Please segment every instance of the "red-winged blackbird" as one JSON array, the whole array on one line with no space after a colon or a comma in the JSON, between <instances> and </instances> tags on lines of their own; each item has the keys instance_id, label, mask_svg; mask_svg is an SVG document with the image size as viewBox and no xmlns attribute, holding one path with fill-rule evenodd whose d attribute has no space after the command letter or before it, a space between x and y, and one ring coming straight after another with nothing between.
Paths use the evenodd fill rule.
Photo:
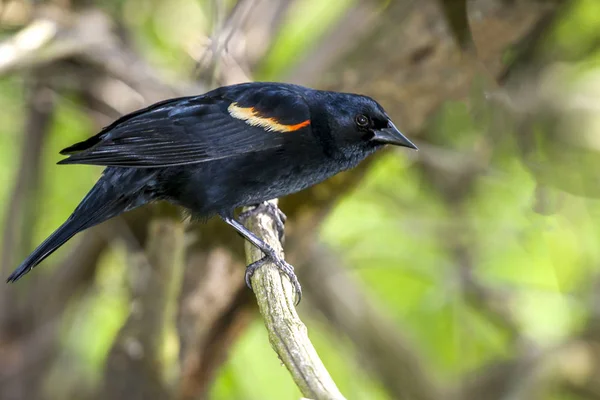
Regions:
<instances>
[{"instance_id":1,"label":"red-winged blackbird","mask_svg":"<svg viewBox=\"0 0 600 400\"><path fill-rule=\"evenodd\" d=\"M417 148L399 132L381 106L371 98L354 94L321 91L290 84L256 82L218 88L203 95L166 100L120 118L93 137L64 149L61 154L70 156L58 164L86 164L106 166L102 176L66 221L39 246L8 278L8 282L16 281L76 234L117 215L154 201L163 200L186 208L195 216L203 218L217 215L266 254L262 260L247 267L246 283L252 274L269 256L280 269L290 277L300 296L300 287L291 266L276 255L271 247L243 226L233 215L237 207L257 204L299 191L355 166L370 154L387 144Z\"/></svg>"}]
</instances>

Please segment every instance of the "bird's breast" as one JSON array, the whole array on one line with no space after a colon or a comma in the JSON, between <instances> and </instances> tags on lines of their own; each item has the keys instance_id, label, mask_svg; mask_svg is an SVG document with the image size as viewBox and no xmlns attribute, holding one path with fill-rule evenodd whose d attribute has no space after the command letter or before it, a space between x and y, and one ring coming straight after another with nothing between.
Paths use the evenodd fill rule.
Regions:
<instances>
[{"instance_id":1,"label":"bird's breast","mask_svg":"<svg viewBox=\"0 0 600 400\"><path fill-rule=\"evenodd\" d=\"M331 158L311 149L293 152L277 150L248 153L229 158L174 168L170 170L170 178L163 180L169 183L169 199L189 209L196 214L207 216L223 212L229 212L238 207L255 204L271 199L285 196L302 190L321 182L343 170L351 167L348 161Z\"/></svg>"}]
</instances>

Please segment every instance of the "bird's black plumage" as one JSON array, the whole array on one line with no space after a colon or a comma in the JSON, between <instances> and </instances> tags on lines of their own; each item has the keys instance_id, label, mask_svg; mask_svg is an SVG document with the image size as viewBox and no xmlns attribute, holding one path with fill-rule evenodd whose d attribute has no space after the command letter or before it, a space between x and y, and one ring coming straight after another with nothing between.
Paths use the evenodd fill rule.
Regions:
<instances>
[{"instance_id":1,"label":"bird's black plumage","mask_svg":"<svg viewBox=\"0 0 600 400\"><path fill-rule=\"evenodd\" d=\"M354 166L386 143L415 148L395 127L381 106L370 97L334 92L320 91L290 84L256 82L223 87L202 95L165 100L120 118L93 137L64 149L61 153L69 156L58 164L87 164L107 166L100 179L65 223L47 239L9 276L8 281L16 281L77 233L124 212L153 201L164 200L185 207L194 215L203 218L218 215L264 252L295 280L290 265L278 259L269 246L243 227L233 216L237 207L256 204L302 190Z\"/></svg>"}]
</instances>

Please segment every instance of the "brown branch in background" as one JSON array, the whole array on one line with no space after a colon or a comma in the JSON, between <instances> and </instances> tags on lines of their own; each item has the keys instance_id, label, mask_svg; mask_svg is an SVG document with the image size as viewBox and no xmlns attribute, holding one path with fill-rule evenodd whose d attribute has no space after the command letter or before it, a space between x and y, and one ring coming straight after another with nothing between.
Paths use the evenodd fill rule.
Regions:
<instances>
[{"instance_id":1,"label":"brown branch in background","mask_svg":"<svg viewBox=\"0 0 600 400\"><path fill-rule=\"evenodd\" d=\"M25 68L46 65L66 59L78 59L124 82L146 102L153 102L178 95L204 92L204 87L192 82L183 83L177 86L166 84L159 74L155 71L132 50L125 43L114 31L114 27L108 16L98 10L90 10L79 13L70 13L59 8L47 7L39 17L17 34L0 44L0 76Z\"/></svg>"},{"instance_id":2,"label":"brown branch in background","mask_svg":"<svg viewBox=\"0 0 600 400\"><path fill-rule=\"evenodd\" d=\"M295 308L295 290L289 279L282 274L272 261L268 261L252 275L251 282L258 305L266 326L270 343L282 362L291 374L294 381L304 395L312 399L320 400L331 399L345 399L320 359L307 334L307 328L299 318ZM275 217L264 211L253 210L251 215L246 219L245 224L248 228L266 243L272 247L278 255L283 258L283 250L275 226ZM251 244L246 242L247 264L256 262L264 257L263 252ZM273 199L272 204L277 206L277 201Z\"/></svg>"},{"instance_id":3,"label":"brown branch in background","mask_svg":"<svg viewBox=\"0 0 600 400\"><path fill-rule=\"evenodd\" d=\"M10 38L0 43L0 76L22 69L50 63L83 53L89 48L95 49L104 46L106 42L112 42L111 28L109 20L100 13L96 12L90 12L77 15L69 14L62 10L50 6L39 12L39 16L27 26Z\"/></svg>"},{"instance_id":4,"label":"brown branch in background","mask_svg":"<svg viewBox=\"0 0 600 400\"><path fill-rule=\"evenodd\" d=\"M451 223L449 229L442 229L438 232L439 242L445 244L449 257L454 261L456 274L468 304L486 318L510 334L510 344L516 356L509 360L495 361L489 365L481 368L474 374L466 374L462 384L453 397L467 400L481 398L498 399L532 399L543 398L544 391L549 387L549 383L558 379L556 364L558 353L555 349L545 349L533 342L527 342L523 336L514 314L515 299L511 293L486 284L477 278L477 267L474 261L480 249L476 247L477 241L468 242L464 239L477 237L470 224L469 206L474 187L483 173L489 171L494 140L494 135L484 135L478 146L471 152L462 152L463 160L444 165L435 154L419 158L418 166L423 175L423 182L434 189L444 201L447 209L447 215L451 215L456 223ZM539 41L541 31L532 28L535 24L530 22L522 26L530 32L527 36L534 35L528 42L532 46ZM436 141L435 130L423 130L423 138L435 146ZM556 8L556 3L553 7L541 9L545 12L537 14L540 25ZM497 66L491 65L495 75L499 77L507 73ZM520 7L530 7L523 3Z\"/></svg>"},{"instance_id":5,"label":"brown branch in background","mask_svg":"<svg viewBox=\"0 0 600 400\"><path fill-rule=\"evenodd\" d=\"M178 328L180 339L180 353L181 375L176 398L182 400L201 399L208 398L209 390L219 366L225 361L228 350L254 316L254 307L248 307L249 293L243 282L243 264L224 247L216 247L212 249L192 249L188 256L179 307Z\"/></svg>"},{"instance_id":6,"label":"brown branch in background","mask_svg":"<svg viewBox=\"0 0 600 400\"><path fill-rule=\"evenodd\" d=\"M460 386L453 395L448 398L462 400L472 400L476 399L495 400L515 399L520 400L531 400L530 398L518 397L510 397L513 382L526 377L534 368L533 355L525 357L521 353L519 356L508 360L495 360L488 365L477 368L474 372L466 374L461 381Z\"/></svg>"},{"instance_id":7,"label":"brown branch in background","mask_svg":"<svg viewBox=\"0 0 600 400\"><path fill-rule=\"evenodd\" d=\"M151 221L149 231L149 235L145 249L130 249L128 270L131 295L131 308L129 317L119 332L109 353L105 368L104 394L102 398L153 399L169 398L168 391L162 378L163 368L161 350L166 327L173 318L171 310L175 293L180 286L182 273L183 227L179 222L164 217Z\"/></svg>"},{"instance_id":8,"label":"brown branch in background","mask_svg":"<svg viewBox=\"0 0 600 400\"><path fill-rule=\"evenodd\" d=\"M224 39L222 49L231 54L251 71L263 58L267 53L280 30L286 22L286 15L297 0L239 0L236 5L230 18L226 21L223 31L226 36Z\"/></svg>"},{"instance_id":9,"label":"brown branch in background","mask_svg":"<svg viewBox=\"0 0 600 400\"><path fill-rule=\"evenodd\" d=\"M51 127L54 110L54 98L51 91L40 79L38 75L34 74L31 79L27 102L26 124L22 144L19 169L15 180L15 184L5 213L6 217L2 238L3 238L0 274L5 277L10 270L16 268L17 264L31 248L31 242L37 216L38 197L37 193L40 186L42 157L44 145ZM14 316L15 300L16 292L7 287L0 292L0 332L15 329L11 316Z\"/></svg>"}]
</instances>

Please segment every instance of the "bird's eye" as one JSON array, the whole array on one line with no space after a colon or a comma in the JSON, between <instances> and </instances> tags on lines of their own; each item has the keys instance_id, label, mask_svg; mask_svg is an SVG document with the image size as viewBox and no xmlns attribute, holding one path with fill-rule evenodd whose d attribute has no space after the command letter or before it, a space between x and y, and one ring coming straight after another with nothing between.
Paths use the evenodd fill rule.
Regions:
<instances>
[{"instance_id":1,"label":"bird's eye","mask_svg":"<svg viewBox=\"0 0 600 400\"><path fill-rule=\"evenodd\" d=\"M370 122L368 117L362 114L360 114L356 116L356 124L361 127L365 127L369 125L369 121Z\"/></svg>"}]
</instances>

